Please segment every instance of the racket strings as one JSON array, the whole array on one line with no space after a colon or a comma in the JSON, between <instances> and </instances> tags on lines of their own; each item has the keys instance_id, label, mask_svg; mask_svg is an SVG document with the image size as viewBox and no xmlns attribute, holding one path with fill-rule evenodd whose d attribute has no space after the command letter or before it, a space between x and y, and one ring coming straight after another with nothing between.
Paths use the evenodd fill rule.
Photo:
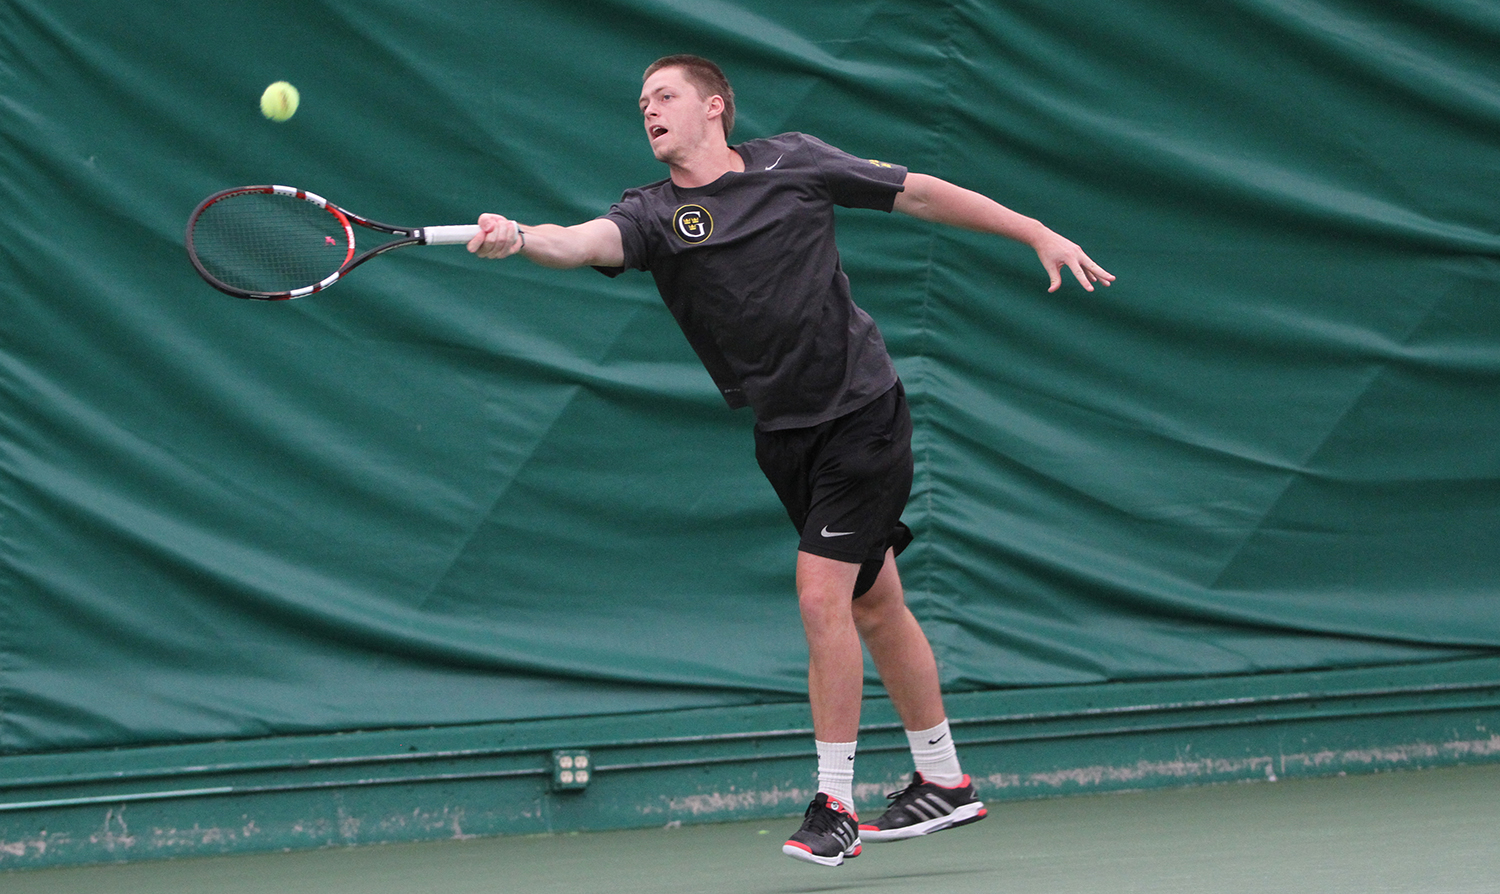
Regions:
<instances>
[{"instance_id":1,"label":"racket strings","mask_svg":"<svg viewBox=\"0 0 1500 894\"><path fill-rule=\"evenodd\" d=\"M194 223L192 238L195 255L207 271L226 285L251 292L289 292L319 283L339 270L352 251L351 238L340 218L325 208L293 196L253 192L230 195L204 208Z\"/></svg>"}]
</instances>

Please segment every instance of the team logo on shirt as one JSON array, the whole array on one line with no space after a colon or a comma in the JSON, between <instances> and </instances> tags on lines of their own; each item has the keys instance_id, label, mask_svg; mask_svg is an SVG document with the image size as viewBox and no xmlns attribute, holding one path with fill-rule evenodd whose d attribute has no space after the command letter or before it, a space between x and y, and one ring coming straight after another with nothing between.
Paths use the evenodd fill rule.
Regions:
<instances>
[{"instance_id":1,"label":"team logo on shirt","mask_svg":"<svg viewBox=\"0 0 1500 894\"><path fill-rule=\"evenodd\" d=\"M890 169L896 167L892 164L875 159L867 159L868 163L878 167Z\"/></svg>"},{"instance_id":2,"label":"team logo on shirt","mask_svg":"<svg viewBox=\"0 0 1500 894\"><path fill-rule=\"evenodd\" d=\"M695 204L688 204L677 209L673 216L673 230L680 239L689 244L699 244L707 240L712 235L713 223L710 213L703 207Z\"/></svg>"}]
</instances>

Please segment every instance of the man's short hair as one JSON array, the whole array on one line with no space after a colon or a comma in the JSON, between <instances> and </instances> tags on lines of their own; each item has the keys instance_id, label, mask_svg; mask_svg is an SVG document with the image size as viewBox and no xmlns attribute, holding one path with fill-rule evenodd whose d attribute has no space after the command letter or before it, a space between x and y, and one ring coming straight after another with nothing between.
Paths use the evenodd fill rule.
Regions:
<instances>
[{"instance_id":1,"label":"man's short hair","mask_svg":"<svg viewBox=\"0 0 1500 894\"><path fill-rule=\"evenodd\" d=\"M724 109L721 118L726 141L733 129L735 114L734 92L727 78L719 66L706 58L689 54L676 54L663 57L654 62L644 71L643 82L661 69L674 67L682 69L685 77L698 91L701 98L706 99L716 95L723 99Z\"/></svg>"}]
</instances>

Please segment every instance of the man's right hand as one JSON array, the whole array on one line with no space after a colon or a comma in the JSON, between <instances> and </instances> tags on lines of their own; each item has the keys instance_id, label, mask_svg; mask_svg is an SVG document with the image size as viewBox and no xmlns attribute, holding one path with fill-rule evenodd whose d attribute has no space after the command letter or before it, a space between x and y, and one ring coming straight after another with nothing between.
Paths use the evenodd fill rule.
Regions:
<instances>
[{"instance_id":1,"label":"man's right hand","mask_svg":"<svg viewBox=\"0 0 1500 894\"><path fill-rule=\"evenodd\" d=\"M497 214L486 213L477 218L480 231L467 245L469 251L483 258L498 259L507 257L518 252L524 244L518 223Z\"/></svg>"}]
</instances>

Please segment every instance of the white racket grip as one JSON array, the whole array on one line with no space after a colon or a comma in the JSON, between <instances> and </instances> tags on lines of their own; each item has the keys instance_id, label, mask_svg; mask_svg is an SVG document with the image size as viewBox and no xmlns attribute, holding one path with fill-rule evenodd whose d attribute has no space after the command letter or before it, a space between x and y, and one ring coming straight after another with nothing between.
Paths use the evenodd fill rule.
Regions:
<instances>
[{"instance_id":1,"label":"white racket grip","mask_svg":"<svg viewBox=\"0 0 1500 894\"><path fill-rule=\"evenodd\" d=\"M466 243L481 231L478 225L468 225L432 226L421 228L423 244L433 245Z\"/></svg>"}]
</instances>

